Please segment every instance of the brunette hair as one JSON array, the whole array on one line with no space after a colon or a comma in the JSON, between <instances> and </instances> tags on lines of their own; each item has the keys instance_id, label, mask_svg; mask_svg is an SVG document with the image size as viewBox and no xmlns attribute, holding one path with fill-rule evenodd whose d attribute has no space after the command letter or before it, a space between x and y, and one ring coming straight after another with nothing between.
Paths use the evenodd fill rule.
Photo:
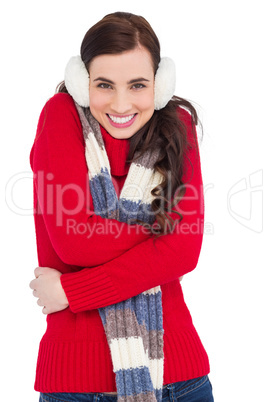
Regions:
<instances>
[{"instance_id":1,"label":"brunette hair","mask_svg":"<svg viewBox=\"0 0 268 402\"><path fill-rule=\"evenodd\" d=\"M176 223L167 212L173 211L179 215L179 221L183 218L181 214L173 208L185 194L185 185L182 181L184 170L186 151L190 145L187 139L186 127L180 118L179 107L187 108L191 115L193 130L198 121L196 110L190 102L177 96L173 97L163 109L155 111L151 118L135 135L130 138L130 149L128 157L129 164L133 161L135 152L140 156L149 149L161 149L160 155L155 163L154 168L163 175L163 182L153 189L152 193L155 197L151 205L152 209L155 214L158 225L150 228L153 233L159 236L170 232L174 229ZM149 23L143 17L125 12L116 12L107 15L87 31L82 42L80 51L82 59L88 71L91 61L97 56L105 54L116 54L135 49L138 45L146 48L151 55L155 74L160 61L160 46L158 38ZM57 88L58 92L68 92L63 81Z\"/></svg>"}]
</instances>

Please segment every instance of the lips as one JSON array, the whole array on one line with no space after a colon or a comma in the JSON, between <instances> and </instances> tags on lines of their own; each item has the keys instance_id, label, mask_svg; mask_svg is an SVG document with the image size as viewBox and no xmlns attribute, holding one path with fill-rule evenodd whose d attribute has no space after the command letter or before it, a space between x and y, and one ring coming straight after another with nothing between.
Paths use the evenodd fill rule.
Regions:
<instances>
[{"instance_id":1,"label":"lips","mask_svg":"<svg viewBox=\"0 0 268 402\"><path fill-rule=\"evenodd\" d=\"M136 118L137 114L126 115L124 116L119 116L108 114L107 115L107 116L111 125L114 127L119 128L123 128L131 126L134 122Z\"/></svg>"}]
</instances>

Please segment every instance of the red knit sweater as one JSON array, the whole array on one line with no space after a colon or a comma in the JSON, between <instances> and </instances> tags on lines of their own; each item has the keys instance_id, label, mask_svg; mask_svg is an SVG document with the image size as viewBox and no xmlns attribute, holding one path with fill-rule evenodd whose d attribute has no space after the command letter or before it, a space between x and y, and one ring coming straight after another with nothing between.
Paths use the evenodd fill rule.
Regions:
<instances>
[{"instance_id":1,"label":"red knit sweater","mask_svg":"<svg viewBox=\"0 0 268 402\"><path fill-rule=\"evenodd\" d=\"M204 216L202 182L199 154L193 149L189 150L186 158L184 180L188 181L186 193L179 205L178 210L184 217L174 233L162 236L155 241L141 225L132 226L113 220L104 219L94 214L93 203L90 194L82 128L73 100L68 94L57 94L48 101L40 116L35 140L31 152L30 161L34 176L34 213L39 266L54 268L62 272L61 282L69 302L69 307L62 311L47 315L47 329L40 343L34 389L40 392L109 392L116 391L115 378L109 349L102 323L97 309L129 298L155 286L161 285L162 293L164 337L164 384L195 378L209 373L208 358L196 331L184 300L179 277L196 268L201 248ZM128 171L126 160L129 148L129 141L113 139L102 127L102 133L111 167L111 172L117 193L121 190ZM196 134L192 131L189 114L181 109L179 114L187 127L190 142ZM173 219L179 216L171 212Z\"/></svg>"}]
</instances>

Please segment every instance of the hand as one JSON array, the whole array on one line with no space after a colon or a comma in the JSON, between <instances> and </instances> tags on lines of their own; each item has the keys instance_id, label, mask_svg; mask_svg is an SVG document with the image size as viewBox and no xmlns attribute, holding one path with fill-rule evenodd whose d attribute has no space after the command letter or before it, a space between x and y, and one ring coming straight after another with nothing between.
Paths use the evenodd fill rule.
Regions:
<instances>
[{"instance_id":1,"label":"hand","mask_svg":"<svg viewBox=\"0 0 268 402\"><path fill-rule=\"evenodd\" d=\"M40 306L44 306L42 310L43 314L49 314L63 310L69 306L68 300L63 289L61 284L60 277L62 273L55 269L46 267L37 267L34 272L36 279L32 280L29 285L32 290L33 288L33 295L38 298L37 303Z\"/></svg>"}]
</instances>

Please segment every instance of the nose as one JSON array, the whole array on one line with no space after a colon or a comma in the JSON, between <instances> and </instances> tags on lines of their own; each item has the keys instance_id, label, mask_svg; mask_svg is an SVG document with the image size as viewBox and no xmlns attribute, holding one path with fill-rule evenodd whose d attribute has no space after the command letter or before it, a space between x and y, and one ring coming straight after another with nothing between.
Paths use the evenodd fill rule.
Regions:
<instances>
[{"instance_id":1,"label":"nose","mask_svg":"<svg viewBox=\"0 0 268 402\"><path fill-rule=\"evenodd\" d=\"M110 105L113 112L119 114L127 114L130 110L131 112L132 105L131 101L130 96L125 90L120 90L122 91L116 91L113 96Z\"/></svg>"}]
</instances>

